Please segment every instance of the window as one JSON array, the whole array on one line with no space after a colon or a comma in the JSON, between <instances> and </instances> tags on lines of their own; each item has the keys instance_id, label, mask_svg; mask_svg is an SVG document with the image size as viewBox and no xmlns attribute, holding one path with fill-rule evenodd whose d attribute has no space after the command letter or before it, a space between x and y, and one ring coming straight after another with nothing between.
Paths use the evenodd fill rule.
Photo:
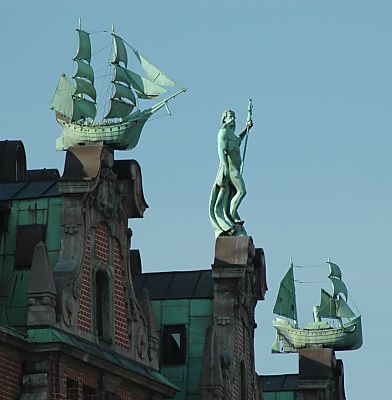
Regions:
<instances>
[{"instance_id":1,"label":"window","mask_svg":"<svg viewBox=\"0 0 392 400\"><path fill-rule=\"evenodd\" d=\"M186 357L186 330L185 325L168 325L163 327L162 349L163 363L166 364L180 364L185 363Z\"/></svg>"},{"instance_id":2,"label":"window","mask_svg":"<svg viewBox=\"0 0 392 400\"><path fill-rule=\"evenodd\" d=\"M19 225L17 228L16 249L15 264L15 268L22 269L29 269L31 266L34 253L35 246L41 241L45 242L46 230L46 225L38 224L31 225Z\"/></svg>"},{"instance_id":3,"label":"window","mask_svg":"<svg viewBox=\"0 0 392 400\"><path fill-rule=\"evenodd\" d=\"M110 340L110 328L109 297L109 287L107 274L102 270L97 271L95 276L96 302L95 301L96 309L96 324L97 334L99 338L103 339Z\"/></svg>"},{"instance_id":4,"label":"window","mask_svg":"<svg viewBox=\"0 0 392 400\"><path fill-rule=\"evenodd\" d=\"M66 399L69 400L78 400L78 382L71 379L67 378L67 384Z\"/></svg>"},{"instance_id":5,"label":"window","mask_svg":"<svg viewBox=\"0 0 392 400\"><path fill-rule=\"evenodd\" d=\"M8 224L8 219L10 211L5 202L3 205L1 201L0 203L0 235L4 232L8 231L7 230Z\"/></svg>"},{"instance_id":6,"label":"window","mask_svg":"<svg viewBox=\"0 0 392 400\"><path fill-rule=\"evenodd\" d=\"M85 400L97 400L98 398L97 394L97 390L88 386L84 385L83 386L82 395L82 399Z\"/></svg>"}]
</instances>

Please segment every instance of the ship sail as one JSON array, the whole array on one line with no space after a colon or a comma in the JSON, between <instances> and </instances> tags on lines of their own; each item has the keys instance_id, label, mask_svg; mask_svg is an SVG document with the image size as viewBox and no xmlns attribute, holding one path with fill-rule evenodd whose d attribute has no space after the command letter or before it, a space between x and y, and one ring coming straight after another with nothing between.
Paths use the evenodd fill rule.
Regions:
<instances>
[{"instance_id":1,"label":"ship sail","mask_svg":"<svg viewBox=\"0 0 392 400\"><path fill-rule=\"evenodd\" d=\"M356 317L354 313L348 305L347 302L348 296L347 287L341 279L342 275L339 267L335 264L328 261L330 269L330 273L328 277L330 279L332 286L332 295L323 289L321 289L321 296L318 316L328 318L351 318ZM345 298L345 301L342 296L342 294Z\"/></svg>"},{"instance_id":2,"label":"ship sail","mask_svg":"<svg viewBox=\"0 0 392 400\"><path fill-rule=\"evenodd\" d=\"M318 314L320 317L329 318L336 318L337 314L336 311L336 302L334 298L326 291L323 289L321 289L321 296L319 309Z\"/></svg>"},{"instance_id":3,"label":"ship sail","mask_svg":"<svg viewBox=\"0 0 392 400\"><path fill-rule=\"evenodd\" d=\"M111 63L113 72L111 84L112 88L109 110L105 115L102 122L94 122L97 112L96 104L97 98L97 92L94 86L94 71L91 65L92 49L90 39L90 34L82 29L79 21L78 34L78 48L74 60L76 73L69 79L65 74L61 74L51 103L50 108L56 111L56 119L62 127L62 134L56 141L56 150L65 150L72 146L90 143L103 143L119 150L133 149L137 145L144 125L151 116L160 109L167 106L168 101L185 91L185 88L169 96L153 106L143 110L135 110L137 103L137 98L148 99L155 99L167 91L159 85L175 86L174 82L150 63L142 55L136 56L150 79L143 77L128 69L128 56L125 41L112 30L111 34L113 42L114 53Z\"/></svg>"},{"instance_id":4,"label":"ship sail","mask_svg":"<svg viewBox=\"0 0 392 400\"><path fill-rule=\"evenodd\" d=\"M296 318L295 294L293 270L292 264L282 281L280 285L278 296L273 312L287 318L275 318L273 324L276 330L276 337L272 345L272 353L288 353L297 352L305 348L331 348L335 350L354 350L360 348L362 344L362 333L361 316L353 312L347 303L347 288L341 279L342 275L339 266L328 261L330 270L329 279L333 288L331 292L321 289L320 305L313 306L313 320L302 327L298 327L298 321L294 324L287 320ZM322 320L323 317L330 320Z\"/></svg>"},{"instance_id":5,"label":"ship sail","mask_svg":"<svg viewBox=\"0 0 392 400\"><path fill-rule=\"evenodd\" d=\"M356 316L355 314L348 305L342 298L339 298L337 304L337 309L336 313L337 317L342 318L353 318Z\"/></svg>"},{"instance_id":6,"label":"ship sail","mask_svg":"<svg viewBox=\"0 0 392 400\"><path fill-rule=\"evenodd\" d=\"M56 111L68 118L73 122L81 120L94 119L96 115L96 108L95 103L97 95L94 86L94 73L90 64L91 58L91 44L89 34L81 29L76 29L79 37L79 45L77 53L74 60L77 65L77 70L73 78L75 85L70 81L65 74L61 74L50 108ZM85 96L91 97L89 100Z\"/></svg>"},{"instance_id":7,"label":"ship sail","mask_svg":"<svg viewBox=\"0 0 392 400\"><path fill-rule=\"evenodd\" d=\"M112 34L114 45L114 58L113 62L114 64L118 64L121 62L127 67L128 62L128 58L126 49L123 41L121 37L112 32Z\"/></svg>"},{"instance_id":8,"label":"ship sail","mask_svg":"<svg viewBox=\"0 0 392 400\"><path fill-rule=\"evenodd\" d=\"M164 86L176 86L176 83L174 82L169 78L149 61L139 52L137 50L133 49L133 50L141 65L144 71L148 77L153 83Z\"/></svg>"},{"instance_id":9,"label":"ship sail","mask_svg":"<svg viewBox=\"0 0 392 400\"><path fill-rule=\"evenodd\" d=\"M114 57L112 63L114 71L113 83L114 87L114 93L111 99L110 109L105 118L124 118L132 112L136 104L136 99L133 90L134 90L139 98L146 99L153 99L166 92L167 91L157 84L135 73L127 68L128 60L127 52L123 41L121 37L112 32L112 34L114 45Z\"/></svg>"},{"instance_id":10,"label":"ship sail","mask_svg":"<svg viewBox=\"0 0 392 400\"><path fill-rule=\"evenodd\" d=\"M293 263L290 267L280 284L279 290L275 305L273 311L274 313L291 319L297 322L297 312L296 303L295 290L293 270Z\"/></svg>"},{"instance_id":11,"label":"ship sail","mask_svg":"<svg viewBox=\"0 0 392 400\"><path fill-rule=\"evenodd\" d=\"M74 76L76 78L83 78L94 84L94 72L90 64L78 59L73 60L77 63L77 70Z\"/></svg>"},{"instance_id":12,"label":"ship sail","mask_svg":"<svg viewBox=\"0 0 392 400\"><path fill-rule=\"evenodd\" d=\"M77 64L77 70L73 78L76 84L76 88L73 94L73 104L74 108L72 118L73 123L81 119L84 120L88 118L94 119L96 115L96 108L95 103L97 95L94 86L94 75L93 70L90 64L91 60L91 42L89 33L79 28L77 30L79 37L79 45L77 53L74 60ZM85 96L89 97L93 100L86 99Z\"/></svg>"},{"instance_id":13,"label":"ship sail","mask_svg":"<svg viewBox=\"0 0 392 400\"><path fill-rule=\"evenodd\" d=\"M114 47L114 55L112 63L114 74L112 82L114 90L114 92L110 100L110 109L104 119L115 118L124 118L132 112L136 104L136 99L131 87L131 83L126 74L123 70L126 70L128 59L126 48L120 36L116 35L113 30L112 35ZM124 65L124 67L120 66L120 62Z\"/></svg>"},{"instance_id":14,"label":"ship sail","mask_svg":"<svg viewBox=\"0 0 392 400\"><path fill-rule=\"evenodd\" d=\"M336 297L337 297L338 294L343 294L347 301L348 295L348 294L346 286L343 281L337 278L331 277L328 278L330 279L333 289L333 296Z\"/></svg>"},{"instance_id":15,"label":"ship sail","mask_svg":"<svg viewBox=\"0 0 392 400\"><path fill-rule=\"evenodd\" d=\"M77 54L74 59L80 60L84 60L88 63L92 62L91 61L91 43L90 38L88 33L84 31L79 28L80 29L76 29L78 33L79 37L79 45L78 49Z\"/></svg>"},{"instance_id":16,"label":"ship sail","mask_svg":"<svg viewBox=\"0 0 392 400\"><path fill-rule=\"evenodd\" d=\"M327 263L329 266L330 272L329 277L334 277L340 279L342 278L342 276L340 268L338 265L329 261Z\"/></svg>"},{"instance_id":17,"label":"ship sail","mask_svg":"<svg viewBox=\"0 0 392 400\"><path fill-rule=\"evenodd\" d=\"M347 303L343 298L339 296L338 298L332 296L327 292L323 289L321 289L321 297L318 315L325 318L334 318L332 319L341 318L353 318L356 316Z\"/></svg>"},{"instance_id":18,"label":"ship sail","mask_svg":"<svg viewBox=\"0 0 392 400\"><path fill-rule=\"evenodd\" d=\"M124 69L133 86L139 98L146 99L153 99L168 91L151 81L127 69Z\"/></svg>"},{"instance_id":19,"label":"ship sail","mask_svg":"<svg viewBox=\"0 0 392 400\"><path fill-rule=\"evenodd\" d=\"M74 81L76 82L76 89L74 93L74 95L81 95L85 94L92 98L95 102L97 96L96 91L92 83L82 78L74 77Z\"/></svg>"},{"instance_id":20,"label":"ship sail","mask_svg":"<svg viewBox=\"0 0 392 400\"><path fill-rule=\"evenodd\" d=\"M65 74L61 74L58 83L51 103L50 108L67 117L68 118L72 118L73 108L73 103L72 96L75 90L74 86L73 86L71 81L67 78Z\"/></svg>"}]
</instances>

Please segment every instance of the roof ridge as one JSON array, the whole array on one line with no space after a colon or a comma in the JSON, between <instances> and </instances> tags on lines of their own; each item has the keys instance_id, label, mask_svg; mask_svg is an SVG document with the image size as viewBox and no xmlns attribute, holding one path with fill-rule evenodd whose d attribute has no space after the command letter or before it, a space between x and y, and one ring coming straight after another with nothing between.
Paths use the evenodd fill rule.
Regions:
<instances>
[{"instance_id":1,"label":"roof ridge","mask_svg":"<svg viewBox=\"0 0 392 400\"><path fill-rule=\"evenodd\" d=\"M213 271L210 269L196 269L192 270L188 270L166 271L146 272L142 272L141 274L138 275L156 274L166 274L181 273L185 273L206 272Z\"/></svg>"}]
</instances>

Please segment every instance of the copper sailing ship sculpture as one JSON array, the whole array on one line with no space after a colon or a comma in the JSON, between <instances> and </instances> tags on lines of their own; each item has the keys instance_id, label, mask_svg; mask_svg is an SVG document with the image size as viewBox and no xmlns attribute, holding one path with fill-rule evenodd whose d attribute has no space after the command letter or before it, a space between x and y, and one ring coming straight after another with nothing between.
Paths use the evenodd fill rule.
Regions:
<instances>
[{"instance_id":1,"label":"copper sailing ship sculpture","mask_svg":"<svg viewBox=\"0 0 392 400\"><path fill-rule=\"evenodd\" d=\"M79 44L77 54L73 60L76 66L76 71L71 80L63 72L60 77L50 108L56 112L56 118L62 129L61 135L56 142L56 150L61 151L73 146L98 143L108 145L117 150L127 150L132 149L137 145L144 125L151 116L160 109L165 107L170 115L167 102L186 90L185 87L152 106L143 110L138 109L138 99L152 100L157 99L167 91L163 86L176 86L176 84L161 71L152 64L138 51L128 44L112 29L111 35L113 40L114 54L111 62L112 76L112 91L109 110L101 121L95 123L95 118L97 114L97 92L94 85L95 75L91 62L92 57L90 35L87 31L81 29L80 21L77 29ZM126 45L131 48L147 77L147 79L129 69Z\"/></svg>"},{"instance_id":2,"label":"copper sailing ship sculpture","mask_svg":"<svg viewBox=\"0 0 392 400\"><path fill-rule=\"evenodd\" d=\"M342 280L341 270L337 264L328 261L329 271L329 280L332 286L332 294L322 288L320 304L313 307L313 316L314 320L303 327L299 327L298 323L294 276L294 266L292 262L288 271L281 282L273 313L285 318L276 318L273 322L276 332L276 339L272 347L272 353L285 353L296 352L303 348L331 348L335 350L354 350L360 348L362 344L362 337L361 316L354 313L347 303L348 297L347 287Z\"/></svg>"}]
</instances>

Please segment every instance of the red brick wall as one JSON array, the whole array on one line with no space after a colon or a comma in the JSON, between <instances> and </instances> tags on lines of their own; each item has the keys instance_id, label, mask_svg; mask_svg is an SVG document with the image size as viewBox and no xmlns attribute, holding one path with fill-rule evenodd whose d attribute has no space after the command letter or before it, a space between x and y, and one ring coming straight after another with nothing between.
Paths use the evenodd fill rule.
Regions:
<instances>
[{"instance_id":1,"label":"red brick wall","mask_svg":"<svg viewBox=\"0 0 392 400\"><path fill-rule=\"evenodd\" d=\"M104 224L100 224L95 231L94 243L95 241L94 256L104 262L113 265L114 273L114 306L113 315L115 316L114 323L114 343L119 346L126 349L130 349L130 342L128 328L127 307L126 292L123 282L123 278L121 254L121 248L119 242L114 239L112 240L113 246L113 260L109 260L110 246L110 235L108 229ZM92 288L93 282L92 270L91 266L92 256L91 242L92 240L90 233L86 241L83 262L83 267L78 317L77 322L79 329L88 333L93 333L92 324L92 300L94 292Z\"/></svg>"},{"instance_id":2,"label":"red brick wall","mask_svg":"<svg viewBox=\"0 0 392 400\"><path fill-rule=\"evenodd\" d=\"M91 263L91 234L89 234L86 240L82 265L83 267L81 286L80 296L79 301L79 309L77 321L78 328L84 332L91 333L92 329L92 306L91 302L92 294Z\"/></svg>"},{"instance_id":3,"label":"red brick wall","mask_svg":"<svg viewBox=\"0 0 392 400\"><path fill-rule=\"evenodd\" d=\"M233 400L237 400L240 399L240 393L241 389L240 386L241 364L242 360L245 364L245 369L246 373L244 377L247 381L243 383L246 387L248 400L253 399L254 389L254 376L253 363L251 349L251 344L250 331L244 324L242 320L237 320L235 323L234 342L234 355L233 353L234 362L233 367L234 377L232 385Z\"/></svg>"},{"instance_id":4,"label":"red brick wall","mask_svg":"<svg viewBox=\"0 0 392 400\"><path fill-rule=\"evenodd\" d=\"M52 393L51 400L66 400L70 399L75 400L98 400L98 392L102 391L102 387L98 384L99 379L95 377L90 376L87 374L68 367L65 368L63 373L59 374L58 364L54 362L52 365ZM144 398L121 389L117 389L117 394L120 400L143 400ZM12 398L6 397L0 397L1 400L9 400Z\"/></svg>"},{"instance_id":5,"label":"red brick wall","mask_svg":"<svg viewBox=\"0 0 392 400\"><path fill-rule=\"evenodd\" d=\"M107 228L104 224L100 224L96 230L95 237L95 256L102 261L107 263L109 259L109 233Z\"/></svg>"},{"instance_id":6,"label":"red brick wall","mask_svg":"<svg viewBox=\"0 0 392 400\"><path fill-rule=\"evenodd\" d=\"M67 398L66 394L68 389L67 384L68 378L77 383L77 388L72 388L73 395L72 399L76 398L76 399L80 400L84 399L83 394L83 386L85 385L88 389L90 396L88 396L88 400L97 400L98 398L97 392L98 386L98 380L82 372L69 368L65 368L64 372L60 374L59 369L57 363L52 363L52 400L66 400Z\"/></svg>"},{"instance_id":7,"label":"red brick wall","mask_svg":"<svg viewBox=\"0 0 392 400\"><path fill-rule=\"evenodd\" d=\"M134 400L131 395L131 394L127 392L122 390L118 390L117 393L117 397L118 395L119 400Z\"/></svg>"},{"instance_id":8,"label":"red brick wall","mask_svg":"<svg viewBox=\"0 0 392 400\"><path fill-rule=\"evenodd\" d=\"M234 360L233 367L234 371L234 378L232 384L232 389L233 397L232 395L233 400L238 400L240 397L240 376L241 372L240 363L244 349L244 338L243 325L242 320L237 319L235 322L234 331L234 352L233 356Z\"/></svg>"},{"instance_id":9,"label":"red brick wall","mask_svg":"<svg viewBox=\"0 0 392 400\"><path fill-rule=\"evenodd\" d=\"M123 283L123 275L121 265L121 249L118 241L114 239L114 264L113 262L114 270L114 313L115 317L114 328L114 340L116 344L124 348L129 349L130 343L128 329L126 294Z\"/></svg>"},{"instance_id":10,"label":"red brick wall","mask_svg":"<svg viewBox=\"0 0 392 400\"><path fill-rule=\"evenodd\" d=\"M254 391L254 372L252 363L251 352L251 347L250 332L248 328L244 327L245 345L246 354L245 355L246 370L247 372L246 376L247 382L247 395L248 399L252 399L253 397L252 395Z\"/></svg>"},{"instance_id":11,"label":"red brick wall","mask_svg":"<svg viewBox=\"0 0 392 400\"><path fill-rule=\"evenodd\" d=\"M21 389L22 363L21 361L6 355L6 354L0 352L0 400L16 400L19 396Z\"/></svg>"}]
</instances>

